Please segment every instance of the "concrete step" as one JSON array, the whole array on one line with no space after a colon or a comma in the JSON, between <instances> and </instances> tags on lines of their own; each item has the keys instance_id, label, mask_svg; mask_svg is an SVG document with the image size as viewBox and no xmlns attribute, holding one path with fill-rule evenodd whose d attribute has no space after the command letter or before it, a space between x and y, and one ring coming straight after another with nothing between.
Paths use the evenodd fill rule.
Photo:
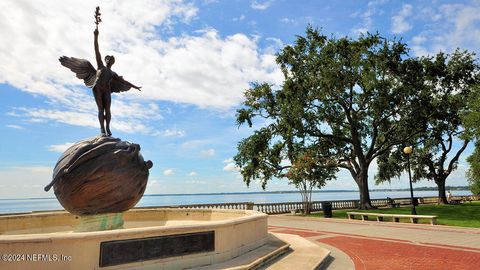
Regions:
<instances>
[{"instance_id":1,"label":"concrete step","mask_svg":"<svg viewBox=\"0 0 480 270\"><path fill-rule=\"evenodd\" d=\"M269 234L268 240L266 244L256 249L241 255L230 260L225 262L209 265L203 267L195 268L201 270L218 270L222 269L235 270L251 269L255 269L264 264L277 257L282 255L284 253L289 251L289 244L281 240L272 234Z\"/></svg>"},{"instance_id":2,"label":"concrete step","mask_svg":"<svg viewBox=\"0 0 480 270\"><path fill-rule=\"evenodd\" d=\"M326 261L330 253L330 251L297 235L271 233L268 243L256 249L228 261L203 267L195 269L208 270L218 270L222 269L235 270L260 269L277 270L286 270L303 269L301 270L317 269L320 265Z\"/></svg>"},{"instance_id":3,"label":"concrete step","mask_svg":"<svg viewBox=\"0 0 480 270\"><path fill-rule=\"evenodd\" d=\"M284 255L277 261L261 269L272 270L288 270L299 269L306 270L313 269L318 269L323 263L327 262L330 252L329 250L299 236L290 234L281 234L279 233L274 235L285 242L289 243L292 251Z\"/></svg>"}]
</instances>

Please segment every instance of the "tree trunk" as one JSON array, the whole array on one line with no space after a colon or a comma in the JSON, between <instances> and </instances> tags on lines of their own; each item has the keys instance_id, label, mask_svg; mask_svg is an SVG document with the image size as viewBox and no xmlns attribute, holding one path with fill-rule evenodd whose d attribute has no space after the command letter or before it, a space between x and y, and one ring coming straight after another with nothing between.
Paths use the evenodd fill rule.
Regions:
<instances>
[{"instance_id":1,"label":"tree trunk","mask_svg":"<svg viewBox=\"0 0 480 270\"><path fill-rule=\"evenodd\" d=\"M369 196L368 178L368 174L367 170L362 170L355 178L355 180L359 188L360 196L359 210L360 209L372 209L376 208L371 205L370 194Z\"/></svg>"},{"instance_id":2,"label":"tree trunk","mask_svg":"<svg viewBox=\"0 0 480 270\"><path fill-rule=\"evenodd\" d=\"M307 201L305 204L305 213L303 214L307 215L310 215L311 213L311 206L309 202Z\"/></svg>"},{"instance_id":3,"label":"tree trunk","mask_svg":"<svg viewBox=\"0 0 480 270\"><path fill-rule=\"evenodd\" d=\"M309 188L306 195L307 204L305 205L307 205L306 209L306 213L304 214L309 215L311 214L312 207L311 202L311 200L312 190L313 189Z\"/></svg>"},{"instance_id":4,"label":"tree trunk","mask_svg":"<svg viewBox=\"0 0 480 270\"><path fill-rule=\"evenodd\" d=\"M438 188L438 202L442 204L448 204L448 199L447 201L445 186L446 178L439 177L435 179L435 183L437 184Z\"/></svg>"},{"instance_id":5,"label":"tree trunk","mask_svg":"<svg viewBox=\"0 0 480 270\"><path fill-rule=\"evenodd\" d=\"M300 188L300 192L302 197L303 213L305 215L310 215L311 213L311 207L310 200L308 195L309 191L306 189L304 189Z\"/></svg>"},{"instance_id":6,"label":"tree trunk","mask_svg":"<svg viewBox=\"0 0 480 270\"><path fill-rule=\"evenodd\" d=\"M304 214L306 215L310 215L311 213L311 196L308 194L312 192L307 190L305 191L304 202Z\"/></svg>"}]
</instances>

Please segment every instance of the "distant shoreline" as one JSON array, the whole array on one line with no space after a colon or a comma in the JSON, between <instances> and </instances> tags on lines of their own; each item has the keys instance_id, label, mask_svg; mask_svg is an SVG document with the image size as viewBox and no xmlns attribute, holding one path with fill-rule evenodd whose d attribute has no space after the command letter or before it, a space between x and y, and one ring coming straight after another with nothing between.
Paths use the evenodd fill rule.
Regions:
<instances>
[{"instance_id":1,"label":"distant shoreline","mask_svg":"<svg viewBox=\"0 0 480 270\"><path fill-rule=\"evenodd\" d=\"M186 196L193 195L197 196L208 195L233 195L256 194L274 194L297 193L300 191L296 190L292 190L290 191L268 191L246 192L231 192L209 193L196 193L174 194L146 194L143 196ZM358 192L358 190L313 190L312 193L324 193L345 192ZM390 192L407 191L411 190L407 188L403 188L401 189L373 189L369 192ZM412 189L415 191L438 191L438 187L420 187ZM446 190L455 191L462 190L469 190L468 186L457 186L455 187L446 187Z\"/></svg>"},{"instance_id":2,"label":"distant shoreline","mask_svg":"<svg viewBox=\"0 0 480 270\"><path fill-rule=\"evenodd\" d=\"M146 194L143 196L151 197L174 196L201 196L224 195L237 195L260 194L284 194L299 193L299 190L291 190L287 191L267 191L245 192L228 192L206 193L186 193L164 194ZM358 192L358 190L314 190L313 193L324 193L347 192ZM409 188L403 188L401 189L373 189L369 192L388 192L409 191ZM0 198L0 201L11 200L47 199L57 199L54 197L34 197L32 198L14 198L6 199ZM455 191L463 190L461 191L469 190L468 186L460 186L448 187L447 185L446 190ZM414 189L414 191L438 191L438 187L419 187Z\"/></svg>"}]
</instances>

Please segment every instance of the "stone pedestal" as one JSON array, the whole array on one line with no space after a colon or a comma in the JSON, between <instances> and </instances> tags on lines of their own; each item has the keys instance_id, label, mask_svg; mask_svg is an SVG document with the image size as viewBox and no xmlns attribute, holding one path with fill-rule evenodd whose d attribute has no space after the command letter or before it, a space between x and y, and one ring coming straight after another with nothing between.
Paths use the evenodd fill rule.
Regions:
<instances>
[{"instance_id":1,"label":"stone pedestal","mask_svg":"<svg viewBox=\"0 0 480 270\"><path fill-rule=\"evenodd\" d=\"M90 215L84 216L80 216L80 222L75 228L75 232L86 232L99 231L119 229L123 228L124 222L123 213L108 213L106 214Z\"/></svg>"}]
</instances>

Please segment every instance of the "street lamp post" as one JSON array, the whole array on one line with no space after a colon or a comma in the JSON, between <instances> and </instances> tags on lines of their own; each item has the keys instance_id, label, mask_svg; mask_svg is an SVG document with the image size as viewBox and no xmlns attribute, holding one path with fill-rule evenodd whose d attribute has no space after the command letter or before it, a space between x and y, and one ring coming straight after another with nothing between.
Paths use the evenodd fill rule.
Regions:
<instances>
[{"instance_id":1,"label":"street lamp post","mask_svg":"<svg viewBox=\"0 0 480 270\"><path fill-rule=\"evenodd\" d=\"M413 189L411 177L410 160L410 154L411 154L413 150L411 146L408 146L403 149L403 151L407 157L408 174L409 178L410 190L411 195L412 209L411 213L412 215L416 215L417 214L416 211L413 193ZM415 224L416 223L415 221L417 220L414 220Z\"/></svg>"}]
</instances>

